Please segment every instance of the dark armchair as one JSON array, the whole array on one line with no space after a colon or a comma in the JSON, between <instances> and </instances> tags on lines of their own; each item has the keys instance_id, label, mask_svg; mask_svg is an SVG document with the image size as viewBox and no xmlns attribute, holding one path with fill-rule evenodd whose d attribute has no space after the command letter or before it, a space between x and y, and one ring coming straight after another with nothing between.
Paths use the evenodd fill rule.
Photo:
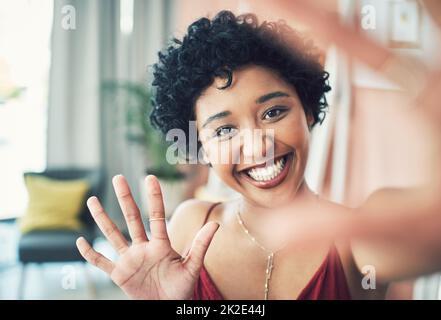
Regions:
<instances>
[{"instance_id":1,"label":"dark armchair","mask_svg":"<svg viewBox=\"0 0 441 320\"><path fill-rule=\"evenodd\" d=\"M75 242L79 236L84 236L91 244L96 237L95 224L85 204L80 214L84 227L80 231L64 230L44 230L34 231L21 235L18 247L18 253L19 259L22 264L22 271L19 289L19 299L23 298L27 263L34 263L38 264L52 262L76 262L84 260L77 250ZM40 175L51 178L61 180L84 179L88 180L91 187L88 196L93 195L100 196L103 189L103 175L100 169L51 169L43 172L28 172L24 174L25 177L29 175Z\"/></svg>"}]
</instances>

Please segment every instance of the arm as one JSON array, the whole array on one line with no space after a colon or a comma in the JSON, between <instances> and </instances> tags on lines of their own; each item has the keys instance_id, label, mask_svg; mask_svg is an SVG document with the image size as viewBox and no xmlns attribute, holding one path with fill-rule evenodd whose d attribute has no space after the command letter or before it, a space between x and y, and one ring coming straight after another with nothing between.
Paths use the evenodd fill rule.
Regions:
<instances>
[{"instance_id":1,"label":"arm","mask_svg":"<svg viewBox=\"0 0 441 320\"><path fill-rule=\"evenodd\" d=\"M431 273L441 270L441 210L432 189L416 188L408 189L384 189L374 192L355 214L359 216L355 233L360 233L352 239L352 250L355 261L360 271L366 265L371 265L375 267L377 281L384 283Z\"/></svg>"}]
</instances>

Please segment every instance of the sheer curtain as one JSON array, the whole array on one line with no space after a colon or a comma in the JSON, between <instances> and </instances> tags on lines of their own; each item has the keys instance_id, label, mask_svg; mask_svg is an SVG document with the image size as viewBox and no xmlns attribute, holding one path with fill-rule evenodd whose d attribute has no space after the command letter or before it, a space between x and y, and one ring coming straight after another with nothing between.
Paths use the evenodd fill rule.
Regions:
<instances>
[{"instance_id":1,"label":"sheer curtain","mask_svg":"<svg viewBox=\"0 0 441 320\"><path fill-rule=\"evenodd\" d=\"M111 185L111 176L121 173L127 177L132 187L135 198L139 201L140 196L138 182L144 173L146 158L142 148L131 144L126 140L123 127L115 124L125 115L108 94L104 94L100 88L103 81L116 80L142 82L148 84L148 66L156 60L158 50L162 48L172 29L173 0L152 0L148 1L136 0L55 0L52 41L52 61L50 79L47 159L49 167L99 167L105 169L105 183L106 189L103 201L107 210L118 225L125 227ZM64 29L62 23L68 14L75 14L75 29Z\"/></svg>"}]
</instances>

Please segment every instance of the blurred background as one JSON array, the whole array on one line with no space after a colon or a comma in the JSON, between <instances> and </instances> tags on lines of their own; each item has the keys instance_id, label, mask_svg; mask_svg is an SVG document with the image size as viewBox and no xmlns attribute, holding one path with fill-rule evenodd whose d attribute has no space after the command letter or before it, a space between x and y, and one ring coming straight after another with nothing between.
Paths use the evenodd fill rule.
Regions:
<instances>
[{"instance_id":1,"label":"blurred background","mask_svg":"<svg viewBox=\"0 0 441 320\"><path fill-rule=\"evenodd\" d=\"M220 10L229 9L236 13L253 12L254 0L1 0L0 5L0 299L126 299L102 272L81 262L73 242L80 233L87 236L98 250L112 258L115 254L94 228L84 207L84 198L89 194L99 195L113 220L124 230L124 223L111 187L111 176L121 173L126 176L141 207L146 207L142 181L147 173L156 174L164 190L168 218L178 203L192 197L217 201L237 196L217 179L205 165L168 165L164 160L165 144L146 121L150 106L151 65L156 62L158 53L172 36L181 38L190 23L203 16L212 17ZM323 63L331 75L330 81L333 89L328 98L330 109L324 123L313 131L310 157L306 177L311 188L325 197L352 207L360 205L372 191L381 187L402 187L415 185L424 178L422 158L406 156L406 133L394 129L397 124L396 114L407 107L400 88L357 61L349 59L333 45L317 42L323 52ZM418 58L430 68L440 67L440 36L425 8L416 0L314 0L319 4L376 41L404 56ZM440 275L396 283L387 295L389 299L440 298ZM260 20L278 20L269 7L265 14L259 14ZM308 27L295 21L287 21L292 26L308 34Z\"/></svg>"}]
</instances>

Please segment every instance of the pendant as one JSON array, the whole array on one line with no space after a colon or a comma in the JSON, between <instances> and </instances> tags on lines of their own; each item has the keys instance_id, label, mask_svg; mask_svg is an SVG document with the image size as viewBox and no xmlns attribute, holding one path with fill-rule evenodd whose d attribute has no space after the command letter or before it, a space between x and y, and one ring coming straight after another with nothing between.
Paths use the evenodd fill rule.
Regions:
<instances>
[{"instance_id":1,"label":"pendant","mask_svg":"<svg viewBox=\"0 0 441 320\"><path fill-rule=\"evenodd\" d=\"M265 284L264 299L267 300L268 300L269 287L269 280L270 282L273 267L273 263L274 253L270 253L267 258L267 265L265 277Z\"/></svg>"}]
</instances>

